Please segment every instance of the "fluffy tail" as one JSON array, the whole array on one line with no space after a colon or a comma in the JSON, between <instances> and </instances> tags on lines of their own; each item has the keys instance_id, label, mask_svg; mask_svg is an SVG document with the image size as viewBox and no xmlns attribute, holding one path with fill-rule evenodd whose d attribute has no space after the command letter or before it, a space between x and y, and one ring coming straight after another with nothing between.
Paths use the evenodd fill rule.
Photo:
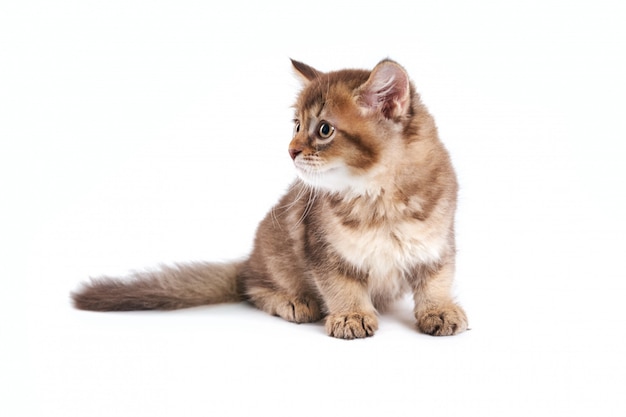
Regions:
<instances>
[{"instance_id":1,"label":"fluffy tail","mask_svg":"<svg viewBox=\"0 0 626 417\"><path fill-rule=\"evenodd\" d=\"M169 310L216 303L240 301L242 298L237 289L237 276L243 263L238 261L231 263L195 263L161 267L160 270L136 273L127 278L118 278L102 277L93 279L71 294L75 307L82 310L107 311L152 310Z\"/></svg>"}]
</instances>

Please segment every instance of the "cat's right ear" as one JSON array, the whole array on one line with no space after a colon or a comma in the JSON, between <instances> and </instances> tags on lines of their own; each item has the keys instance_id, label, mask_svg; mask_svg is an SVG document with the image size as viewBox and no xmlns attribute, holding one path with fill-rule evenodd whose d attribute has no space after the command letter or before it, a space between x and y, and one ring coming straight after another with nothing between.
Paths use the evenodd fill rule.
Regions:
<instances>
[{"instance_id":1,"label":"cat's right ear","mask_svg":"<svg viewBox=\"0 0 626 417\"><path fill-rule=\"evenodd\" d=\"M311 67L305 64L295 60L291 59L291 62L295 72L301 80L304 86L308 85L312 81L320 77L322 73Z\"/></svg>"}]
</instances>

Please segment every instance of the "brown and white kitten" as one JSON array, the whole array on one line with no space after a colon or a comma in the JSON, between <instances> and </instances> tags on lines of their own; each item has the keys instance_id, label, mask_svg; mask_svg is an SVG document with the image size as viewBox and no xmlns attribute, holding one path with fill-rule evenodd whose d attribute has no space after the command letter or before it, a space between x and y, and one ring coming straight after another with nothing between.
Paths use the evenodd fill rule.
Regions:
<instances>
[{"instance_id":1,"label":"brown and white kitten","mask_svg":"<svg viewBox=\"0 0 626 417\"><path fill-rule=\"evenodd\" d=\"M259 225L252 253L246 260L229 263L194 263L162 268L158 271L138 273L124 279L106 277L92 280L72 295L76 308L101 311L181 308L205 304L246 300L262 310L293 322L314 322L324 318L329 336L348 339L372 336L378 327L377 313L408 291L412 292L415 303L414 312L418 329L431 335L454 335L467 329L467 316L451 295L455 266L454 218L456 206L457 182L447 151L439 140L435 124L403 68L392 60L383 60L372 70L346 70L324 73L297 61L291 63L304 84L295 106L294 135L288 147L299 177Z\"/></svg>"}]
</instances>

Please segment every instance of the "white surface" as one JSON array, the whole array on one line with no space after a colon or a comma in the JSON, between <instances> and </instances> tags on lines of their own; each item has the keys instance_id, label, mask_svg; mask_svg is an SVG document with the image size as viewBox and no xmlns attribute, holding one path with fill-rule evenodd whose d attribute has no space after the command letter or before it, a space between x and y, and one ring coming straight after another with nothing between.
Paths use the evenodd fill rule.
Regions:
<instances>
[{"instance_id":1,"label":"white surface","mask_svg":"<svg viewBox=\"0 0 626 417\"><path fill-rule=\"evenodd\" d=\"M626 240L624 168L625 20L624 2L457 2L285 2L9 1L0 4L0 298L0 416L425 415L530 416L625 415L626 388L624 293L626 286L623 259ZM441 135L452 154L462 186L458 216L458 296L468 313L472 330L454 338L432 338L415 332L408 301L381 318L380 331L371 339L348 342L325 337L322 324L294 326L240 303L172 312L101 314L74 311L69 304L68 293L90 275L115 274L164 262L241 257L249 250L256 224L295 177L286 148L292 131L290 107L299 84L290 71L288 56L328 71L344 67L370 67L389 55L407 68L439 125Z\"/></svg>"}]
</instances>

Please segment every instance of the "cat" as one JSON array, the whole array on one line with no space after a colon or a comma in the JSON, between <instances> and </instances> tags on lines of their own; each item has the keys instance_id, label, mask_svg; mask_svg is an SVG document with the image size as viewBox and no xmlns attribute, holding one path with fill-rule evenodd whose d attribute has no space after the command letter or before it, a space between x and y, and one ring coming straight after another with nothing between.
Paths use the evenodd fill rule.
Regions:
<instances>
[{"instance_id":1,"label":"cat","mask_svg":"<svg viewBox=\"0 0 626 417\"><path fill-rule=\"evenodd\" d=\"M413 295L416 326L421 332L432 335L455 335L467 329L467 315L450 294L456 266L454 222L458 185L448 152L439 140L436 126L404 68L394 61L385 58L371 70L342 70L325 73L292 59L293 69L302 81L302 89L296 101L293 136L288 149L298 177L275 207L270 211L258 227L252 252L247 259L228 263L193 263L162 267L158 270L136 273L130 277L93 279L71 294L77 309L101 311L160 309L175 309L208 304L246 300L263 311L297 323L315 322L325 318L325 331L332 337L350 339L371 337L378 328L378 314L408 291Z\"/></svg>"}]
</instances>

